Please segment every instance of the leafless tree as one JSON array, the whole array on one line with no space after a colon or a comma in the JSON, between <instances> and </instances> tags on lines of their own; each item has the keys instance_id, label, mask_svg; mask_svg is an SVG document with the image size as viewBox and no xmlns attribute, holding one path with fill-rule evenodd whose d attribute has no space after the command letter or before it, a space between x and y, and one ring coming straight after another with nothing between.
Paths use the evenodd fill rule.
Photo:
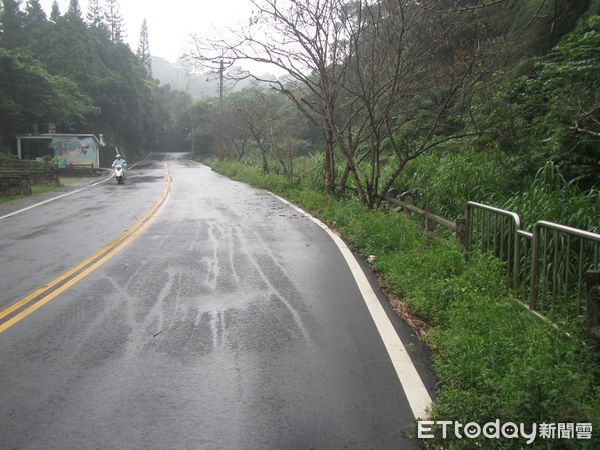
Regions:
<instances>
[{"instance_id":1,"label":"leafless tree","mask_svg":"<svg viewBox=\"0 0 600 450\"><path fill-rule=\"evenodd\" d=\"M233 33L232 37L225 39L206 39L198 36L194 38L195 48L190 56L200 64L216 66L216 61L225 60L227 65L248 60L274 65L285 71L287 75L285 80L265 80L253 75L258 80L269 83L275 89L287 96L307 118L321 130L325 147L325 186L328 193L334 193L334 175L336 135L335 113L338 82L345 67L344 44L339 23L341 2L333 0L291 0L284 2L274 0L252 1L255 11L246 27Z\"/></svg>"},{"instance_id":2,"label":"leafless tree","mask_svg":"<svg viewBox=\"0 0 600 450\"><path fill-rule=\"evenodd\" d=\"M466 56L460 61L453 61L441 74L435 62L442 52L454 22L441 20L434 6L441 2L417 2L413 0L359 0L352 2L337 0L289 0L285 2L274 0L254 0L255 11L248 26L223 39L204 39L196 36L193 57L201 64L215 65L224 60L230 65L248 60L274 65L286 71L288 76L282 80L262 80L288 97L307 118L321 129L325 146L325 186L328 193L334 192L336 175L334 171L336 154L345 162L345 169L339 178L343 186L351 178L363 203L370 207L377 207L386 191L400 174L408 162L444 142L471 134L461 129L449 130L448 124L452 121L450 110L456 110L455 96L468 79L472 65ZM393 169L382 178L381 161L395 158Z\"/></svg>"},{"instance_id":3,"label":"leafless tree","mask_svg":"<svg viewBox=\"0 0 600 450\"><path fill-rule=\"evenodd\" d=\"M447 63L439 63L440 54L444 52L448 36L456 21L452 20L443 21L429 9L412 1L390 0L357 1L341 9L341 34L347 39L346 66L338 83L338 116L336 122L336 141L346 160L346 168L341 178L341 184L345 185L347 176L352 178L355 189L364 204L373 208L378 207L384 195L409 162L447 141L477 134L459 127L452 129L448 126L459 109L455 98L459 89L463 88L471 72L474 55ZM385 160L388 170L383 173L381 163Z\"/></svg>"},{"instance_id":4,"label":"leafless tree","mask_svg":"<svg viewBox=\"0 0 600 450\"><path fill-rule=\"evenodd\" d=\"M231 109L237 117L232 122L238 121L240 127L236 130L230 130L230 138L239 156L240 143L247 144L247 139L242 141L241 137L249 135L260 151L264 173L268 173L270 169L269 160L274 160L280 167L284 175L291 178L293 174L293 160L297 155L302 141L297 137L299 129L298 130L297 112L286 107L286 99L277 93L266 91L264 89L257 88L244 90L241 95L237 96Z\"/></svg>"}]
</instances>

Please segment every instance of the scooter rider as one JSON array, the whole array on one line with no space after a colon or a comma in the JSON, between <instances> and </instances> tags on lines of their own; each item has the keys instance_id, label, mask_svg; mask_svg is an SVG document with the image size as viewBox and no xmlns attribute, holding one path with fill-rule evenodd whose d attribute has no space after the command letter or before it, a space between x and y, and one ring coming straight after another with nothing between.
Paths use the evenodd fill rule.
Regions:
<instances>
[{"instance_id":1,"label":"scooter rider","mask_svg":"<svg viewBox=\"0 0 600 450\"><path fill-rule=\"evenodd\" d=\"M123 169L123 181L125 178L125 172L127 168L127 164L126 162L118 152L116 155L116 159L113 161L112 166L113 168L120 165Z\"/></svg>"},{"instance_id":2,"label":"scooter rider","mask_svg":"<svg viewBox=\"0 0 600 450\"><path fill-rule=\"evenodd\" d=\"M127 164L126 162L118 152L116 155L116 159L113 161L112 166L113 168L117 166L117 165L121 165L125 171L126 167L127 169Z\"/></svg>"},{"instance_id":3,"label":"scooter rider","mask_svg":"<svg viewBox=\"0 0 600 450\"><path fill-rule=\"evenodd\" d=\"M112 167L117 167L115 166L120 165L125 169L127 168L127 164L120 154L117 154L115 159L112 164Z\"/></svg>"}]
</instances>

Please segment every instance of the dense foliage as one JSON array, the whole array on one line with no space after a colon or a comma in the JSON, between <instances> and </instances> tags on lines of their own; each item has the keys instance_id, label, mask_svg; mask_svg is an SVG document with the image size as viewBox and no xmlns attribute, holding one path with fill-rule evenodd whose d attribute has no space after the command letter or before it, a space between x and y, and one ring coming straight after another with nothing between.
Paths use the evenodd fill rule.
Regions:
<instances>
[{"instance_id":1,"label":"dense foliage","mask_svg":"<svg viewBox=\"0 0 600 450\"><path fill-rule=\"evenodd\" d=\"M207 39L197 36L195 60L203 68L246 59L273 64L288 73L281 80L260 79L289 101L318 130L320 139L311 141L315 149L323 152L325 190L330 193L350 187L367 207L377 208L389 187L420 187L410 175L420 172L421 160L438 161L443 170L461 161L492 159L501 163L494 166L486 164L493 172L504 172L471 191L494 192L478 200L503 202L524 189L548 160L558 166L566 180L585 192L598 184L598 43L598 1L501 0L492 2L467 0L430 2L390 1L293 0L284 4L270 0L254 0L255 12L248 25L232 38ZM432 198L447 197L447 189L429 193ZM460 203L470 192L462 192L456 203ZM455 217L459 210L441 211ZM469 167L460 167L467 174Z\"/></svg>"},{"instance_id":2,"label":"dense foliage","mask_svg":"<svg viewBox=\"0 0 600 450\"><path fill-rule=\"evenodd\" d=\"M334 34L330 39L343 39L338 46L326 40L322 45L343 54L324 68L315 66L305 75L295 72L293 63L289 77L264 84L225 97L223 121L213 123L213 143L221 139L223 149L213 148L218 155L261 165L264 173L275 170L294 178L294 160L307 153L319 154L339 193L355 192L363 204L375 208L389 187L421 190L416 203L450 219L463 216L466 202L472 200L516 209L530 225L541 218L591 230L597 229L600 139L600 26L600 1L573 1L557 2L504 0L483 5L476 1L440 2L433 17L428 9L417 18L429 29L410 30L403 38L408 49L413 39L419 39L420 59L398 47L403 58L378 60L377 52L389 53L395 40L378 28L378 38L365 31L373 27L385 28L389 20L416 18L405 11L388 11L387 1L369 3L371 9L361 10L361 1L340 12L333 5L327 14L347 14L346 20L363 29L348 28L345 34ZM294 0L295 9L285 10L268 1L260 4L268 16L284 17L312 4L312 0ZM308 54L290 52L281 66L307 58L317 64L320 48L315 48ZM243 56L260 58L250 50L230 49L221 41L212 44ZM445 30L441 42L430 42L426 34ZM411 70L385 69L394 61L401 67L412 65ZM325 25L314 17L313 30L317 34ZM326 172L319 184L331 192ZM397 92L387 88L397 82L405 85ZM544 174L551 173L556 182L544 183ZM334 84L330 91L319 91L324 83ZM355 51L344 39L354 38ZM569 208L556 207L557 198ZM315 4L338 4L335 0ZM373 13L361 22L367 12Z\"/></svg>"},{"instance_id":3,"label":"dense foliage","mask_svg":"<svg viewBox=\"0 0 600 450\"><path fill-rule=\"evenodd\" d=\"M597 1L580 20L576 28L539 56L524 58L518 66L509 65L496 70L477 84L471 112L473 121L482 134L467 144L447 146L410 164L395 184L400 188L421 188L423 193L417 202L451 218L463 216L466 201L471 200L503 206L523 214L529 225L542 218L590 230L597 230L598 190L600 183L600 127L600 75L600 16L592 14L598 7Z\"/></svg>"},{"instance_id":4,"label":"dense foliage","mask_svg":"<svg viewBox=\"0 0 600 450\"><path fill-rule=\"evenodd\" d=\"M7 152L16 134L47 131L49 123L54 124L57 132L103 133L108 145L117 145L133 158L150 151L179 148L187 145L176 124L182 114L191 104L191 99L186 95L159 84L150 77L147 28L142 30L143 49L138 58L122 40L122 18L118 12L118 2L113 1L108 4L110 15L101 14L100 2L91 2L85 23L77 0L70 2L67 12L61 16L56 6L49 21L38 0L29 0L24 6L14 0L3 0L0 17L0 150Z\"/></svg>"}]
</instances>

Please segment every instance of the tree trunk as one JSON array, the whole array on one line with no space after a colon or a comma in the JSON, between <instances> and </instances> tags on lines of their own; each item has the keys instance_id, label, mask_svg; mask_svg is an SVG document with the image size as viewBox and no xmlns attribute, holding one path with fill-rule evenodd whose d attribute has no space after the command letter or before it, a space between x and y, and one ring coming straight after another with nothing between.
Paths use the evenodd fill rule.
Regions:
<instances>
[{"instance_id":1,"label":"tree trunk","mask_svg":"<svg viewBox=\"0 0 600 450\"><path fill-rule=\"evenodd\" d=\"M269 169L268 162L266 155L266 152L261 149L262 161L263 170L263 174L267 174L269 173Z\"/></svg>"},{"instance_id":2,"label":"tree trunk","mask_svg":"<svg viewBox=\"0 0 600 450\"><path fill-rule=\"evenodd\" d=\"M332 157L332 150L329 142L325 151L325 165L324 169L325 173L325 192L330 195L332 195L335 193L335 189L334 182L332 174L332 168L333 164Z\"/></svg>"}]
</instances>

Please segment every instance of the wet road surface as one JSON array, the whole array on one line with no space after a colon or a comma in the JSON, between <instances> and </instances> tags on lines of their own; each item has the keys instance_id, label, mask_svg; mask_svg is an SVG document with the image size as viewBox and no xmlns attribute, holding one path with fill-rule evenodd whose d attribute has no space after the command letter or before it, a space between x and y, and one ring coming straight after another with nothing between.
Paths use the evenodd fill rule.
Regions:
<instances>
[{"instance_id":1,"label":"wet road surface","mask_svg":"<svg viewBox=\"0 0 600 450\"><path fill-rule=\"evenodd\" d=\"M114 180L0 222L0 308L5 308L95 252L134 223L150 209L165 188L165 158L172 174L173 191L161 214L139 237L107 262L52 301L0 335L0 448L419 448L409 436L414 419L400 383L348 267L333 241L314 223L267 193L228 179L186 160L183 155L156 155L130 172L127 185L118 187Z\"/></svg>"}]
</instances>

